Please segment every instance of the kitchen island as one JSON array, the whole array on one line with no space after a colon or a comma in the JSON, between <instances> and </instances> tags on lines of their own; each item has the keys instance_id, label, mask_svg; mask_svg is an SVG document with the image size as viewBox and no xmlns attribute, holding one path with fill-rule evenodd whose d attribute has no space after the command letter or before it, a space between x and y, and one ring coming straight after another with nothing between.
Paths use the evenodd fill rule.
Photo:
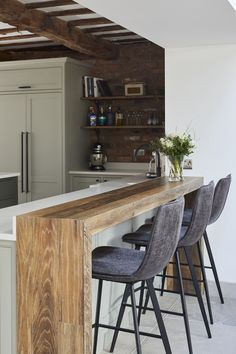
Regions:
<instances>
[{"instance_id":1,"label":"kitchen island","mask_svg":"<svg viewBox=\"0 0 236 354\"><path fill-rule=\"evenodd\" d=\"M203 177L186 177L184 181L175 183L169 183L167 178L163 177L151 180L139 179L139 183L135 183L135 177L130 181L124 186L120 180L106 183L106 188L110 189L102 193L75 200L22 215L17 217L16 222L17 248L17 292L18 322L17 326L18 338L18 354L37 354L41 353L64 354L91 354L92 333L91 268L92 235L137 216L179 196L193 192L203 184ZM116 188L109 187L109 183L116 183ZM95 192L96 187L91 189L91 193Z\"/></svg>"}]
</instances>

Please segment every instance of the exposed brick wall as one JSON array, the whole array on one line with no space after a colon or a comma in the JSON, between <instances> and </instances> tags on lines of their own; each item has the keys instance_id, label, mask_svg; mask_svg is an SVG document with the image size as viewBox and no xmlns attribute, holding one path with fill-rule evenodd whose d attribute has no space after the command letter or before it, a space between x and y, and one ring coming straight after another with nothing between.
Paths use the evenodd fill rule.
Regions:
<instances>
[{"instance_id":1,"label":"exposed brick wall","mask_svg":"<svg viewBox=\"0 0 236 354\"><path fill-rule=\"evenodd\" d=\"M123 45L120 46L120 57L116 60L111 61L97 60L91 70L91 76L100 77L106 80L111 88L113 95L124 95L124 84L128 82L144 82L146 86L146 94L152 95L164 94L164 49L150 42L146 43ZM164 133L164 129L136 129L108 129L100 130L100 142L103 144L108 156L108 161L121 162L132 162L133 150L142 144L148 143L157 135L162 136ZM159 123L164 125L165 118L164 111L164 99L158 99L147 99L120 101L113 101L112 104L114 112L119 105L121 109L125 114L125 119L127 119L127 114L131 112L143 112L142 122L147 121L148 110L155 109L158 117ZM91 145L97 140L95 132L90 132ZM150 157L147 153L145 157L138 157L138 161L148 161ZM111 102L107 102L105 107Z\"/></svg>"}]
</instances>

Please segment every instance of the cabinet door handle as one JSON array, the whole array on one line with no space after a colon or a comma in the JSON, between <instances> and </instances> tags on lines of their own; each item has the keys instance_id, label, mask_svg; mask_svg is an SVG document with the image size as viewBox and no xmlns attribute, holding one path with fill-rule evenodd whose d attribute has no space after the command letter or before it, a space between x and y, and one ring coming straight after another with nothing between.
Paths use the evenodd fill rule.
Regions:
<instances>
[{"instance_id":1,"label":"cabinet door handle","mask_svg":"<svg viewBox=\"0 0 236 354\"><path fill-rule=\"evenodd\" d=\"M96 179L96 182L100 182L100 180L98 179Z\"/></svg>"},{"instance_id":2,"label":"cabinet door handle","mask_svg":"<svg viewBox=\"0 0 236 354\"><path fill-rule=\"evenodd\" d=\"M26 193L30 192L29 191L29 141L28 143L29 132L24 133L26 134Z\"/></svg>"},{"instance_id":3,"label":"cabinet door handle","mask_svg":"<svg viewBox=\"0 0 236 354\"><path fill-rule=\"evenodd\" d=\"M22 132L21 133L21 192L24 193L24 134L26 133Z\"/></svg>"},{"instance_id":4,"label":"cabinet door handle","mask_svg":"<svg viewBox=\"0 0 236 354\"><path fill-rule=\"evenodd\" d=\"M31 86L30 85L27 85L23 86L18 86L18 89L31 89Z\"/></svg>"},{"instance_id":5,"label":"cabinet door handle","mask_svg":"<svg viewBox=\"0 0 236 354\"><path fill-rule=\"evenodd\" d=\"M104 182L107 182L107 179L104 179Z\"/></svg>"}]
</instances>

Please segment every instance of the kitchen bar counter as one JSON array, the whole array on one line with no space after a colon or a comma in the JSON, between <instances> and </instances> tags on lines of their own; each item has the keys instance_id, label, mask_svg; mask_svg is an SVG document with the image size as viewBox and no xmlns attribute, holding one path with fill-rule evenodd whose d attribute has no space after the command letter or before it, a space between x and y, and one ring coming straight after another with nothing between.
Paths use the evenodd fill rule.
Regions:
<instances>
[{"instance_id":1,"label":"kitchen bar counter","mask_svg":"<svg viewBox=\"0 0 236 354\"><path fill-rule=\"evenodd\" d=\"M91 245L92 235L152 209L181 195L190 193L200 187L203 183L203 177L186 177L183 182L169 183L168 178L162 177L153 180L149 180L96 195L25 214L17 217L16 229L17 239L17 293L18 315L18 354L37 354L41 353L60 354L91 354L91 330Z\"/></svg>"}]
</instances>

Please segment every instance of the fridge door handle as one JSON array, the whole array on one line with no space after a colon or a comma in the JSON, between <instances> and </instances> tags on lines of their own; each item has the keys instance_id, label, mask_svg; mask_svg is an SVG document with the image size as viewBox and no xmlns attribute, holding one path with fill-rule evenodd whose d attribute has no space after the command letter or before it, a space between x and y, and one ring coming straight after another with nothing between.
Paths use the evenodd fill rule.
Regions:
<instances>
[{"instance_id":1,"label":"fridge door handle","mask_svg":"<svg viewBox=\"0 0 236 354\"><path fill-rule=\"evenodd\" d=\"M21 133L21 193L24 193L25 192L24 187L24 134L26 133L22 132Z\"/></svg>"},{"instance_id":2,"label":"fridge door handle","mask_svg":"<svg viewBox=\"0 0 236 354\"><path fill-rule=\"evenodd\" d=\"M26 134L26 162L25 160L26 168L26 193L29 193L29 132L24 133Z\"/></svg>"}]
</instances>

